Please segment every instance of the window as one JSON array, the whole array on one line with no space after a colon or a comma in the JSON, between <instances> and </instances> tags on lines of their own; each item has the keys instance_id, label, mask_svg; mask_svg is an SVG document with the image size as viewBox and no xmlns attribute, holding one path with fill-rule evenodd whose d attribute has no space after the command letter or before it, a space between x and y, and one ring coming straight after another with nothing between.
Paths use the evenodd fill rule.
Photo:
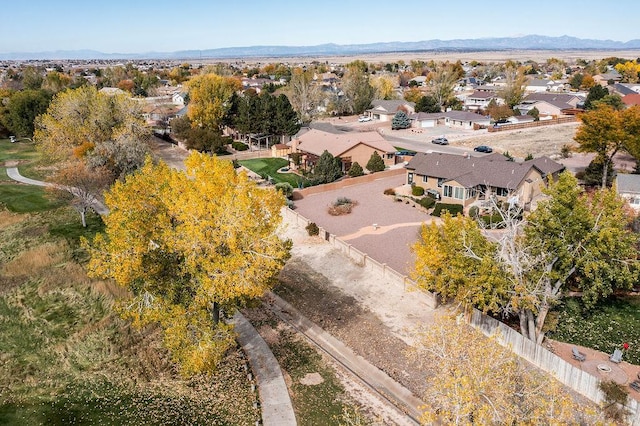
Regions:
<instances>
[{"instance_id":1,"label":"window","mask_svg":"<svg viewBox=\"0 0 640 426\"><path fill-rule=\"evenodd\" d=\"M424 175L426 176L422 176L422 181L423 183L427 183L428 181L428 176Z\"/></svg>"},{"instance_id":2,"label":"window","mask_svg":"<svg viewBox=\"0 0 640 426\"><path fill-rule=\"evenodd\" d=\"M508 196L508 194L509 192L507 188L496 188L496 195L499 196L504 197Z\"/></svg>"},{"instance_id":3,"label":"window","mask_svg":"<svg viewBox=\"0 0 640 426\"><path fill-rule=\"evenodd\" d=\"M444 182L444 178L438 178L437 182L437 186L439 187L443 187L442 186Z\"/></svg>"},{"instance_id":4,"label":"window","mask_svg":"<svg viewBox=\"0 0 640 426\"><path fill-rule=\"evenodd\" d=\"M465 192L465 188L460 187L456 187L449 185L444 185L443 190L443 196L463 200L464 198Z\"/></svg>"},{"instance_id":5,"label":"window","mask_svg":"<svg viewBox=\"0 0 640 426\"><path fill-rule=\"evenodd\" d=\"M408 173L408 178L407 182L408 184L412 184L413 182L414 174L412 173Z\"/></svg>"},{"instance_id":6,"label":"window","mask_svg":"<svg viewBox=\"0 0 640 426\"><path fill-rule=\"evenodd\" d=\"M395 154L386 154L386 158L389 159L393 159Z\"/></svg>"}]
</instances>

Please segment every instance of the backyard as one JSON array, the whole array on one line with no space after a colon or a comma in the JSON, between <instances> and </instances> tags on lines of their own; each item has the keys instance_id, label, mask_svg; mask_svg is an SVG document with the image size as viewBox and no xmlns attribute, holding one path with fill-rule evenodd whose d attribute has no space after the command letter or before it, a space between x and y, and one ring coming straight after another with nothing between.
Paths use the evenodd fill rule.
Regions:
<instances>
[{"instance_id":1,"label":"backyard","mask_svg":"<svg viewBox=\"0 0 640 426\"><path fill-rule=\"evenodd\" d=\"M239 164L243 166L264 178L271 178L274 183L288 182L294 188L309 186L309 181L305 178L293 173L281 173L277 171L289 165L289 161L282 158L255 158L257 159L238 160Z\"/></svg>"},{"instance_id":2,"label":"backyard","mask_svg":"<svg viewBox=\"0 0 640 426\"><path fill-rule=\"evenodd\" d=\"M548 337L556 340L591 348L611 355L615 349L621 349L624 342L628 343L629 347L624 356L625 361L633 364L640 365L640 299L636 296L616 296L600 303L596 308L587 310L578 298L570 297L563 300L562 304L558 306L552 314L557 320L556 329L548 333Z\"/></svg>"}]
</instances>

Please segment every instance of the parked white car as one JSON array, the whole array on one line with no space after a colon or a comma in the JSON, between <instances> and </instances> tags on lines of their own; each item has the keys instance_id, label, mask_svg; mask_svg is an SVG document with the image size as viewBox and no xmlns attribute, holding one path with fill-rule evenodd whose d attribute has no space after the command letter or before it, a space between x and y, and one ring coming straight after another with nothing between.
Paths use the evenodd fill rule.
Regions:
<instances>
[{"instance_id":1,"label":"parked white car","mask_svg":"<svg viewBox=\"0 0 640 426\"><path fill-rule=\"evenodd\" d=\"M367 122L372 121L372 118L368 116L360 116L358 120L360 122Z\"/></svg>"}]
</instances>

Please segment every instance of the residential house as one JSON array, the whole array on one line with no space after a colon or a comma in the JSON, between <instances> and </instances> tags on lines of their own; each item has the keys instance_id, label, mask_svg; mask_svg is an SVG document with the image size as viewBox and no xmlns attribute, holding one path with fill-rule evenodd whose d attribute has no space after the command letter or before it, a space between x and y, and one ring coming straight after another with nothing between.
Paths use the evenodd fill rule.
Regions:
<instances>
[{"instance_id":1,"label":"residential house","mask_svg":"<svg viewBox=\"0 0 640 426\"><path fill-rule=\"evenodd\" d=\"M467 129L473 129L477 127L486 127L490 125L490 117L481 115L473 112L463 111L455 111L451 111L436 113L426 113L422 112L409 115L409 117L412 122L412 127L425 128L435 127L441 125L449 127L461 127Z\"/></svg>"},{"instance_id":2,"label":"residential house","mask_svg":"<svg viewBox=\"0 0 640 426\"><path fill-rule=\"evenodd\" d=\"M405 167L407 171L407 184L420 186L427 190L437 191L443 203L462 204L465 208L474 204L482 206L482 202L493 198L504 201L516 199L518 203L526 208L530 208L532 202L541 196L548 175L556 177L565 167L546 157L542 157L520 163L508 160L504 155L496 153L480 157L474 157L469 154L463 156L443 153L417 153Z\"/></svg>"},{"instance_id":3,"label":"residential house","mask_svg":"<svg viewBox=\"0 0 640 426\"><path fill-rule=\"evenodd\" d=\"M596 83L606 87L609 85L609 82L613 82L614 84L621 81L622 77L614 68L605 73L593 76L593 78Z\"/></svg>"},{"instance_id":4,"label":"residential house","mask_svg":"<svg viewBox=\"0 0 640 426\"><path fill-rule=\"evenodd\" d=\"M514 109L518 110L522 114L528 114L534 107L538 110L541 116L559 116L564 115L563 110L574 110L579 103L583 102L583 98L577 95L561 93L533 93L526 96L519 105L515 105Z\"/></svg>"},{"instance_id":5,"label":"residential house","mask_svg":"<svg viewBox=\"0 0 640 426\"><path fill-rule=\"evenodd\" d=\"M415 86L413 85L420 87L426 86L426 81L427 77L425 76L416 76L409 80L409 86Z\"/></svg>"},{"instance_id":6,"label":"residential house","mask_svg":"<svg viewBox=\"0 0 640 426\"><path fill-rule=\"evenodd\" d=\"M492 100L493 100L499 105L504 103L503 99L498 97L495 92L489 91L481 91L477 90L472 93L464 97L463 102L465 110L472 111L477 111L486 109L489 105Z\"/></svg>"},{"instance_id":7,"label":"residential house","mask_svg":"<svg viewBox=\"0 0 640 426\"><path fill-rule=\"evenodd\" d=\"M188 98L188 96L187 92L177 92L172 94L172 102L176 105L180 106L184 106L185 105Z\"/></svg>"},{"instance_id":8,"label":"residential house","mask_svg":"<svg viewBox=\"0 0 640 426\"><path fill-rule=\"evenodd\" d=\"M391 121L397 112L401 110L409 115L415 113L415 103L402 100L372 100L372 107L366 111L366 115L376 120L385 121Z\"/></svg>"},{"instance_id":9,"label":"residential house","mask_svg":"<svg viewBox=\"0 0 640 426\"><path fill-rule=\"evenodd\" d=\"M292 153L302 153L304 167L313 167L320 156L326 150L334 156L341 159L344 172L348 171L353 163L358 162L364 169L374 151L382 157L386 166L392 166L396 163L395 148L376 131L362 132L347 132L333 133L312 129L304 133L297 135L289 144Z\"/></svg>"},{"instance_id":10,"label":"residential house","mask_svg":"<svg viewBox=\"0 0 640 426\"><path fill-rule=\"evenodd\" d=\"M516 116L512 116L507 118L507 121L512 124L518 124L534 122L535 121L535 117L528 115L520 115Z\"/></svg>"},{"instance_id":11,"label":"residential house","mask_svg":"<svg viewBox=\"0 0 640 426\"><path fill-rule=\"evenodd\" d=\"M484 127L489 126L491 120L489 116L484 116L473 112L452 110L443 113L445 118L444 124L449 127L459 127L470 130L475 128L473 127Z\"/></svg>"},{"instance_id":12,"label":"residential house","mask_svg":"<svg viewBox=\"0 0 640 426\"><path fill-rule=\"evenodd\" d=\"M622 102L628 107L633 106L640 105L640 94L636 93L631 93L633 94L629 94L622 97Z\"/></svg>"},{"instance_id":13,"label":"residential house","mask_svg":"<svg viewBox=\"0 0 640 426\"><path fill-rule=\"evenodd\" d=\"M629 202L630 207L637 211L640 211L640 175L634 174L623 174L619 173L616 177L616 190L618 194Z\"/></svg>"}]
</instances>

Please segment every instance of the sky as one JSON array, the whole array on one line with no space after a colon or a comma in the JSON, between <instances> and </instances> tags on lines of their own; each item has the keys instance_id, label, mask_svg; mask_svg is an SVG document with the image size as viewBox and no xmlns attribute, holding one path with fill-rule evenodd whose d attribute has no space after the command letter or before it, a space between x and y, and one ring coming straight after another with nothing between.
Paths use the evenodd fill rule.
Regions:
<instances>
[{"instance_id":1,"label":"sky","mask_svg":"<svg viewBox=\"0 0 640 426\"><path fill-rule=\"evenodd\" d=\"M445 40L469 38L508 37L535 34L549 36L569 35L573 37L623 41L640 38L636 4L630 0L616 1L614 9L606 10L606 2L590 0L565 0L526 2L514 0L472 1L462 0L394 1L384 0L313 0L228 1L212 0L127 0L92 1L64 0L2 1L0 31L0 53L90 49L106 53L140 53L266 45L307 46L327 43L344 44L357 44L398 41Z\"/></svg>"}]
</instances>

